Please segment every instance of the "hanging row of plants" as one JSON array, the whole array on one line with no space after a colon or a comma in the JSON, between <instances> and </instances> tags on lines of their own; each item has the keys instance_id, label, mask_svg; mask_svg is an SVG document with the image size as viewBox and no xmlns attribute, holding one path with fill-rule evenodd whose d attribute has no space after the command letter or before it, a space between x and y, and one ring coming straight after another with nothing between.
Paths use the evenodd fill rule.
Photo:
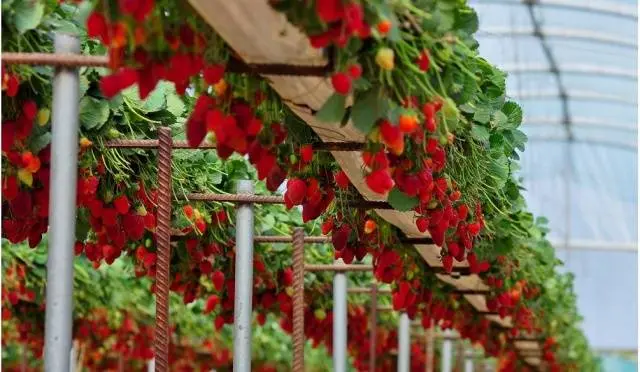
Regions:
<instances>
[{"instance_id":1,"label":"hanging row of plants","mask_svg":"<svg viewBox=\"0 0 640 372\"><path fill-rule=\"evenodd\" d=\"M100 369L117 362L112 351L121 351L134 369L152 357L151 343L156 249L155 245L157 169L155 151L106 148L109 139L154 139L159 126L170 126L175 139L186 139L191 146L214 142L216 150L173 150L173 227L177 232L171 256L175 361L201 361L229 368L230 326L233 322L234 274L234 205L186 201L190 192L234 193L237 179L257 179L257 194L284 192L285 206L255 205L257 235L289 235L293 226L304 226L307 235L331 235L332 244L306 248L306 262L372 262L375 272L350 275L350 284L366 286L374 279L392 288L391 304L428 326L431 318L443 329L453 328L491 356L500 357L502 370L525 370L530 367L516 356L511 338L527 334L542 336L543 359L554 370L594 371L598 366L581 331L570 275L555 272L559 262L546 238L546 221L527 212L518 178L518 151L524 150L526 136L519 129L523 115L517 103L505 100L505 74L477 55L477 16L463 1L384 2L380 1L271 1L272 6L307 35L313 47L328 49L335 70L328 75L335 92L315 115L317 119L340 126L349 123L365 134L362 175L369 190L384 197L395 210L415 212L415 225L441 248L442 267L451 272L454 262L464 262L493 289L487 296L487 308L513 320L514 328L502 329L478 314L452 287L438 280L414 247L399 243L404 233L371 211L351 208L349 204L362 198L330 153L317 150L321 140L257 74L229 72L234 53L186 2L168 0L63 2L18 0L3 2L3 52L52 52L52 31L80 34L84 55L109 55L109 68L81 68L77 238L75 339L86 345L87 366ZM2 65L2 197L3 277L12 283L3 287L3 334L8 334L3 360L18 360L26 346L35 369L42 352L44 316L44 238L48 229L51 94L52 68L21 65ZM291 247L285 244L257 244L254 260L254 306L258 336L268 340L274 349L284 344L275 327L291 333ZM312 346L331 350L331 274L306 274L305 333ZM367 297L356 298L349 312L349 352L356 370L368 364ZM392 369L396 321L383 316L377 332L380 370ZM291 356L266 350L256 358L268 368L287 368ZM419 371L425 358L416 342L411 361Z\"/></svg>"}]
</instances>

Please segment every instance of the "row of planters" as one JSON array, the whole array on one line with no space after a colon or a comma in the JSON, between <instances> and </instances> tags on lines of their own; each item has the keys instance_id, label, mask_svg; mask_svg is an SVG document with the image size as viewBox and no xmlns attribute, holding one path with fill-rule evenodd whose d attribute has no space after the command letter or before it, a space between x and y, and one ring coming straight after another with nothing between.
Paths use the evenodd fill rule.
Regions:
<instances>
[{"instance_id":1,"label":"row of planters","mask_svg":"<svg viewBox=\"0 0 640 372\"><path fill-rule=\"evenodd\" d=\"M442 251L442 265L450 271L454 261L465 261L495 290L487 299L488 309L513 318L515 327L508 331L494 327L449 287L436 279L414 248L400 244L402 232L370 211L350 209L348 203L361 197L329 153L313 150L321 140L281 100L260 76L227 72L231 51L185 2L170 1L56 3L19 0L3 14L3 51L52 52L51 31L70 31L81 35L84 54L110 55L110 69L81 68L80 139L76 252L87 273L110 273L116 267L143 291L118 293L136 301L138 296L152 297L155 269L156 157L152 151L105 148L108 139L155 138L158 126L171 126L175 139L185 139L194 147L205 141L216 143L216 150L176 150L173 159L173 227L181 230L171 260L172 290L195 316L176 323L175 335L188 340L198 337L199 321L223 333L233 321L234 234L233 205L221 203L187 203L184 196L190 192L233 193L236 179L258 179L257 193L275 192L286 181L285 206L256 206L256 233L281 235L304 223L307 235L331 234L332 245L307 249L307 262L329 262L339 257L348 262L373 262L375 280L392 285L394 309L407 311L412 318L436 320L441 328L455 328L464 337L482 346L488 355L502 357L504 371L528 367L517 359L508 338L528 331L544 336L543 358L555 370L592 370L597 365L579 328L571 277L554 272L558 262L545 236L545 221L528 213L514 173L518 168L518 150L523 150L526 137L518 128L523 115L517 103L505 101L504 74L479 57L472 34L478 28L476 14L462 2L385 5L377 2L316 1L310 4L282 1L272 3L307 34L314 47L332 46L336 70L330 78L336 92L316 115L330 123L351 120L366 136L364 177L370 190L385 196L396 210L415 210L417 229L430 234ZM52 69L20 65L2 66L2 164L3 238L16 246L2 243L4 250L20 252L23 242L36 250L48 228L50 114ZM257 245L255 261L254 307L258 324L274 314L283 330L291 333L291 248L286 245ZM331 276L318 274L305 277L307 290L305 330L313 345L331 349ZM43 324L43 263L38 270L25 270L24 280L39 286L17 290L28 307L3 288L3 330L23 330L26 324ZM111 325L110 337L119 332L141 339L152 337L151 327L132 327L114 310L103 313L109 302L88 302L86 311L77 314L77 322L100 322L103 314ZM367 366L366 308L359 306L350 311L350 350L355 368ZM384 347L395 348L393 318L381 325L380 369L392 362ZM41 354L42 333L24 331L11 341L28 346L34 356ZM132 359L148 360L150 350L129 350ZM148 311L135 314L135 324L148 324ZM353 277L354 285L368 285L370 274ZM349 109L345 103L349 94L356 98ZM212 354L223 366L227 356Z\"/></svg>"}]
</instances>

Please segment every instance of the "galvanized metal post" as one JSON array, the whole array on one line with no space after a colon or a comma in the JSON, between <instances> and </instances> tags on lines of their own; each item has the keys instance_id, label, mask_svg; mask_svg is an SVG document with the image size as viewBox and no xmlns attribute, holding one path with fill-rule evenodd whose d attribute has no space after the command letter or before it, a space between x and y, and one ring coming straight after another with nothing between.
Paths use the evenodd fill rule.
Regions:
<instances>
[{"instance_id":1,"label":"galvanized metal post","mask_svg":"<svg viewBox=\"0 0 640 372\"><path fill-rule=\"evenodd\" d=\"M398 363L397 368L398 372L409 372L410 368L410 320L408 315L405 311L400 313L398 336Z\"/></svg>"},{"instance_id":2,"label":"galvanized metal post","mask_svg":"<svg viewBox=\"0 0 640 372\"><path fill-rule=\"evenodd\" d=\"M147 372L154 372L155 370L155 359L152 359L147 362Z\"/></svg>"},{"instance_id":3,"label":"galvanized metal post","mask_svg":"<svg viewBox=\"0 0 640 372\"><path fill-rule=\"evenodd\" d=\"M464 369L465 372L472 372L474 371L473 354L473 349L467 349L466 351Z\"/></svg>"},{"instance_id":4,"label":"galvanized metal post","mask_svg":"<svg viewBox=\"0 0 640 372\"><path fill-rule=\"evenodd\" d=\"M251 335L253 275L253 247L254 221L253 208L251 203L238 204L236 219L236 250L235 283L234 323L233 346L234 350L233 367L234 372L251 372ZM253 180L242 180L238 182L237 194L254 194Z\"/></svg>"},{"instance_id":5,"label":"galvanized metal post","mask_svg":"<svg viewBox=\"0 0 640 372\"><path fill-rule=\"evenodd\" d=\"M336 272L334 276L333 287L333 300L334 304L333 315L333 372L346 372L347 348L347 287L346 276L344 272ZM342 263L342 260L337 260L336 263Z\"/></svg>"},{"instance_id":6,"label":"galvanized metal post","mask_svg":"<svg viewBox=\"0 0 640 372\"><path fill-rule=\"evenodd\" d=\"M73 285L73 269L76 215L76 195L78 152L79 90L79 76L77 68L57 67L53 80L53 103L52 118L50 204L48 261L47 259L47 273L44 352L45 356L45 371L50 372L69 371L72 339ZM78 38L68 34L56 33L54 37L54 48L56 53L80 53L80 43Z\"/></svg>"},{"instance_id":7,"label":"galvanized metal post","mask_svg":"<svg viewBox=\"0 0 640 372\"><path fill-rule=\"evenodd\" d=\"M441 365L441 372L452 372L452 339L451 341L452 333L449 329L444 334L442 346Z\"/></svg>"}]
</instances>

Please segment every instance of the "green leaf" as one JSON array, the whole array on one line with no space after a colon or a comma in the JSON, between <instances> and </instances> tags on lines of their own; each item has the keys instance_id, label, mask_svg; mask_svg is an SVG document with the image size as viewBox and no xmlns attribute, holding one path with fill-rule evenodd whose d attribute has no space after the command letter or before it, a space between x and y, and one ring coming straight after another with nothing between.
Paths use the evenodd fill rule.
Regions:
<instances>
[{"instance_id":1,"label":"green leaf","mask_svg":"<svg viewBox=\"0 0 640 372\"><path fill-rule=\"evenodd\" d=\"M28 31L36 28L42 20L44 13L45 5L44 7L44 2L40 1L26 0L16 2L18 3L14 5L14 23L19 34L23 34Z\"/></svg>"},{"instance_id":2,"label":"green leaf","mask_svg":"<svg viewBox=\"0 0 640 372\"><path fill-rule=\"evenodd\" d=\"M458 11L456 19L455 28L465 31L470 34L475 33L478 29L479 24L478 17L476 13L473 9L467 8L463 8Z\"/></svg>"},{"instance_id":3,"label":"green leaf","mask_svg":"<svg viewBox=\"0 0 640 372\"><path fill-rule=\"evenodd\" d=\"M524 151L525 149L525 145L528 139L525 133L517 129L514 129L510 131L510 132L513 138L513 146L520 150L520 151Z\"/></svg>"},{"instance_id":4,"label":"green leaf","mask_svg":"<svg viewBox=\"0 0 640 372\"><path fill-rule=\"evenodd\" d=\"M490 134L487 128L484 126L476 124L472 124L471 133L472 138L478 141L483 142L488 142L490 137Z\"/></svg>"},{"instance_id":5,"label":"green leaf","mask_svg":"<svg viewBox=\"0 0 640 372\"><path fill-rule=\"evenodd\" d=\"M182 100L175 94L171 93L167 93L166 98L166 106L167 110L177 117L181 116L185 110L185 106Z\"/></svg>"},{"instance_id":6,"label":"green leaf","mask_svg":"<svg viewBox=\"0 0 640 372\"><path fill-rule=\"evenodd\" d=\"M368 134L375 125L376 121L385 116L388 106L386 100L382 99L377 89L368 90L364 95L355 97L355 102L352 107L351 114L352 121L355 127L359 129L363 134Z\"/></svg>"},{"instance_id":7,"label":"green leaf","mask_svg":"<svg viewBox=\"0 0 640 372\"><path fill-rule=\"evenodd\" d=\"M489 122L491 117L491 112L490 108L481 106L477 108L474 114L473 119L478 122L484 124L485 124Z\"/></svg>"},{"instance_id":8,"label":"green leaf","mask_svg":"<svg viewBox=\"0 0 640 372\"><path fill-rule=\"evenodd\" d=\"M110 114L110 110L108 101L88 96L84 96L81 100L79 106L79 115L82 126L86 129L100 129L105 124L108 119Z\"/></svg>"},{"instance_id":9,"label":"green leaf","mask_svg":"<svg viewBox=\"0 0 640 372\"><path fill-rule=\"evenodd\" d=\"M79 81L80 79L79 83L80 89L79 93L81 97L84 96L89 88L90 83L86 75L81 75Z\"/></svg>"},{"instance_id":10,"label":"green leaf","mask_svg":"<svg viewBox=\"0 0 640 372\"><path fill-rule=\"evenodd\" d=\"M522 122L523 117L523 113L521 108L516 102L509 101L504 104L501 111L506 116L508 124L508 128L513 129L517 128Z\"/></svg>"},{"instance_id":11,"label":"green leaf","mask_svg":"<svg viewBox=\"0 0 640 372\"><path fill-rule=\"evenodd\" d=\"M334 93L324 104L320 110L316 114L316 118L322 122L329 123L339 123L342 119L346 110L345 106L346 102L346 96L336 93Z\"/></svg>"},{"instance_id":12,"label":"green leaf","mask_svg":"<svg viewBox=\"0 0 640 372\"><path fill-rule=\"evenodd\" d=\"M388 202L395 210L402 211L409 211L419 204L419 199L416 197L411 197L401 191L395 186L390 192L388 196Z\"/></svg>"},{"instance_id":13,"label":"green leaf","mask_svg":"<svg viewBox=\"0 0 640 372\"><path fill-rule=\"evenodd\" d=\"M146 113L155 112L162 110L166 107L166 103L165 88L163 84L159 84L149 95L144 101L142 107L142 111Z\"/></svg>"},{"instance_id":14,"label":"green leaf","mask_svg":"<svg viewBox=\"0 0 640 372\"><path fill-rule=\"evenodd\" d=\"M37 153L44 148L50 143L51 139L51 132L47 131L36 137L32 140L31 141L30 149L35 153Z\"/></svg>"},{"instance_id":15,"label":"green leaf","mask_svg":"<svg viewBox=\"0 0 640 372\"><path fill-rule=\"evenodd\" d=\"M508 118L502 111L498 111L493 114L492 125L495 127L499 129L504 129L508 128Z\"/></svg>"}]
</instances>

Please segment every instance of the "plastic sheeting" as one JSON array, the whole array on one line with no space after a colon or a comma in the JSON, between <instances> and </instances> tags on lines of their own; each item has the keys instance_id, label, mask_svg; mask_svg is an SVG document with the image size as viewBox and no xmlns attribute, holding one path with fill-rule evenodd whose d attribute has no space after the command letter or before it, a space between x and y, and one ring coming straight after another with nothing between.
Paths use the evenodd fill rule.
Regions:
<instances>
[{"instance_id":1,"label":"plastic sheeting","mask_svg":"<svg viewBox=\"0 0 640 372\"><path fill-rule=\"evenodd\" d=\"M579 308L585 319L583 327L592 346L597 349L637 349L637 239L638 235L637 194L637 1L542 0L525 2L518 0L474 0L469 3L477 11L480 22L478 37L481 55L509 73L507 83L507 94L521 104L524 111L523 131L530 137L526 150L522 156L522 169L519 175L523 177L528 205L535 214L548 217L551 230L550 238L559 251L558 256L566 262L566 270L574 272ZM555 64L559 77L551 70ZM535 34L536 29L542 33L543 37Z\"/></svg>"}]
</instances>

